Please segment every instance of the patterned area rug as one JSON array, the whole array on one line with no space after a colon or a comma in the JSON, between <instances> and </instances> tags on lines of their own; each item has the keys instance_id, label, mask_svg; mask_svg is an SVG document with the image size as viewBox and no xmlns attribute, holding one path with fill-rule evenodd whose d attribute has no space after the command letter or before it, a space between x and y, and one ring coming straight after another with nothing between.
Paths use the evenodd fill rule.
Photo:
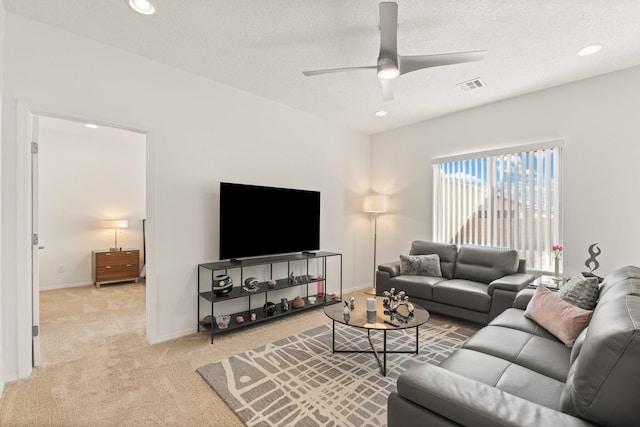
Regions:
<instances>
[{"instance_id":1,"label":"patterned area rug","mask_svg":"<svg viewBox=\"0 0 640 427\"><path fill-rule=\"evenodd\" d=\"M463 344L475 331L453 326L434 319L420 327L420 354L387 354L387 376L383 377L373 354L361 353L332 353L332 339L331 324L324 325L255 349L201 367L196 370L247 426L386 426L386 400L390 392L395 391L398 376L412 365L422 363L438 363ZM365 330L336 324L336 349L370 349ZM415 348L415 329L394 331L387 332L387 350L410 350ZM382 331L371 331L372 339L377 349L382 348Z\"/></svg>"}]
</instances>

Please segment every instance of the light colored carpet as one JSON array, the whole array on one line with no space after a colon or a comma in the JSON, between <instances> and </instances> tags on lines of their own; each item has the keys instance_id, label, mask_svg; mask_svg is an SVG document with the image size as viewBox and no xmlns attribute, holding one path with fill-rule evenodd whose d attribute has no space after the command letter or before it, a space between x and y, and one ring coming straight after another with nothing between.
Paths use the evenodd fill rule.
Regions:
<instances>
[{"instance_id":1,"label":"light colored carpet","mask_svg":"<svg viewBox=\"0 0 640 427\"><path fill-rule=\"evenodd\" d=\"M249 427L286 426L301 426L310 427L329 426L373 427L386 426L387 400L389 393L396 390L396 381L399 375L411 366L424 363L439 363L471 336L473 331L433 320L420 328L420 354L387 354L387 376L382 376L376 358L370 353L332 353L332 331L330 323L199 368L199 373ZM336 349L350 349L369 350L369 344L365 330L336 324ZM415 347L415 329L387 331L387 349L392 350L413 351ZM382 348L382 331L372 331L371 335L377 350Z\"/></svg>"},{"instance_id":2,"label":"light colored carpet","mask_svg":"<svg viewBox=\"0 0 640 427\"><path fill-rule=\"evenodd\" d=\"M30 378L6 384L0 403L0 426L243 426L242 422L195 370L199 367L287 337L327 323L327 319L322 310L312 310L217 336L212 346L209 335L201 333L150 346L145 341L145 284L126 284L104 285L99 289L87 286L41 292L42 365L34 370ZM352 293L357 298L366 296L362 293Z\"/></svg>"}]
</instances>

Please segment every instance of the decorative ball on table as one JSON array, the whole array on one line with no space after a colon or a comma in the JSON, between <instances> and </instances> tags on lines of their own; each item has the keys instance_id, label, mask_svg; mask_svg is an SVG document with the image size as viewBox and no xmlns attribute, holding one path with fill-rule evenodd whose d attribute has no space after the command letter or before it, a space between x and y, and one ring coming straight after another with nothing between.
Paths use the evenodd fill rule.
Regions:
<instances>
[{"instance_id":1,"label":"decorative ball on table","mask_svg":"<svg viewBox=\"0 0 640 427\"><path fill-rule=\"evenodd\" d=\"M254 292L258 290L259 288L259 282L257 278L253 277L250 277L244 280L244 289L249 292Z\"/></svg>"},{"instance_id":2,"label":"decorative ball on table","mask_svg":"<svg viewBox=\"0 0 640 427\"><path fill-rule=\"evenodd\" d=\"M267 317L271 317L272 316L276 313L277 309L277 306L272 302L267 302L263 307L263 311Z\"/></svg>"},{"instance_id":3,"label":"decorative ball on table","mask_svg":"<svg viewBox=\"0 0 640 427\"><path fill-rule=\"evenodd\" d=\"M292 302L291 303L292 307L295 308L300 308L304 307L305 303L305 302L300 296L296 296Z\"/></svg>"}]
</instances>

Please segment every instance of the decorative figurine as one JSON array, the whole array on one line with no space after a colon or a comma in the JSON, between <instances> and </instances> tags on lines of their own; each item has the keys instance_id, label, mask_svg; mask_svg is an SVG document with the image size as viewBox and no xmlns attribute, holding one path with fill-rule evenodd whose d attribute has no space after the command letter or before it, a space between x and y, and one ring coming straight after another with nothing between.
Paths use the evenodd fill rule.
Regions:
<instances>
[{"instance_id":1,"label":"decorative figurine","mask_svg":"<svg viewBox=\"0 0 640 427\"><path fill-rule=\"evenodd\" d=\"M273 316L276 312L277 310L277 306L272 302L268 302L263 306L263 310L266 316L269 317Z\"/></svg>"},{"instance_id":2,"label":"decorative figurine","mask_svg":"<svg viewBox=\"0 0 640 427\"><path fill-rule=\"evenodd\" d=\"M351 296L353 297L350 297L349 302L350 300L350 308L351 310L355 310L355 297Z\"/></svg>"},{"instance_id":3,"label":"decorative figurine","mask_svg":"<svg viewBox=\"0 0 640 427\"><path fill-rule=\"evenodd\" d=\"M350 311L349 303L346 301L344 302L343 313L345 316L350 315L351 309Z\"/></svg>"},{"instance_id":4,"label":"decorative figurine","mask_svg":"<svg viewBox=\"0 0 640 427\"><path fill-rule=\"evenodd\" d=\"M289 309L289 304L287 298L282 298L281 301L281 311L284 312L288 311Z\"/></svg>"},{"instance_id":5,"label":"decorative figurine","mask_svg":"<svg viewBox=\"0 0 640 427\"><path fill-rule=\"evenodd\" d=\"M291 303L292 307L295 308L300 308L304 307L305 303L305 301L299 296L298 296L294 298L294 299Z\"/></svg>"},{"instance_id":6,"label":"decorative figurine","mask_svg":"<svg viewBox=\"0 0 640 427\"><path fill-rule=\"evenodd\" d=\"M244 317L240 315L239 314L236 318L236 323L239 324L244 323Z\"/></svg>"},{"instance_id":7,"label":"decorative figurine","mask_svg":"<svg viewBox=\"0 0 640 427\"><path fill-rule=\"evenodd\" d=\"M585 262L585 264L590 271L588 272L584 272L581 274L585 277L596 277L601 283L604 279L593 272L598 269L600 265L596 258L598 256L601 254L601 249L597 245L599 244L596 243L589 245L588 252L590 256Z\"/></svg>"},{"instance_id":8,"label":"decorative figurine","mask_svg":"<svg viewBox=\"0 0 640 427\"><path fill-rule=\"evenodd\" d=\"M271 288L275 288L277 284L276 280L272 279L269 279L267 282L268 287Z\"/></svg>"},{"instance_id":9,"label":"decorative figurine","mask_svg":"<svg viewBox=\"0 0 640 427\"><path fill-rule=\"evenodd\" d=\"M258 287L259 282L257 278L253 277L250 277L244 280L244 289L248 292L254 292L258 290L259 286Z\"/></svg>"},{"instance_id":10,"label":"decorative figurine","mask_svg":"<svg viewBox=\"0 0 640 427\"><path fill-rule=\"evenodd\" d=\"M296 283L296 281L295 276L293 271L292 270L289 276L289 285L295 285Z\"/></svg>"},{"instance_id":11,"label":"decorative figurine","mask_svg":"<svg viewBox=\"0 0 640 427\"><path fill-rule=\"evenodd\" d=\"M255 321L257 317L255 312L254 312L252 313L251 314L250 319L251 321Z\"/></svg>"},{"instance_id":12,"label":"decorative figurine","mask_svg":"<svg viewBox=\"0 0 640 427\"><path fill-rule=\"evenodd\" d=\"M386 297L383 301L383 306L391 313L397 313L399 307L405 305L409 314L413 314L415 307L409 302L409 298L406 294L405 291L401 291L397 294L395 294L395 288L391 288L390 291L384 291L384 296Z\"/></svg>"}]
</instances>

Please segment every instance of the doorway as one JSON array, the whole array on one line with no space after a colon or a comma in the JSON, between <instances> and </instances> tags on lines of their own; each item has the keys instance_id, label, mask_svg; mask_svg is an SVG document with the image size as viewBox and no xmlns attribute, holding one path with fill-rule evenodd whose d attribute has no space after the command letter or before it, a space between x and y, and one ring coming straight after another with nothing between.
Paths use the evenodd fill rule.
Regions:
<instances>
[{"instance_id":1,"label":"doorway","mask_svg":"<svg viewBox=\"0 0 640 427\"><path fill-rule=\"evenodd\" d=\"M34 321L39 317L39 335L42 340L42 360L39 349L40 345L34 343L34 364L63 362L66 357L78 357L80 353L101 340L108 340L110 336L142 328L144 336L146 288L143 276L137 282L127 281L103 285L99 288L94 286L94 253L104 252L115 246L129 252L138 250L139 277L145 270L145 240L143 222L147 215L147 134L110 126L96 125L78 121L38 115L33 117L37 139L37 160L32 163L33 229L37 231L38 249L33 251ZM110 228L115 218L126 224L126 228Z\"/></svg>"}]
</instances>

